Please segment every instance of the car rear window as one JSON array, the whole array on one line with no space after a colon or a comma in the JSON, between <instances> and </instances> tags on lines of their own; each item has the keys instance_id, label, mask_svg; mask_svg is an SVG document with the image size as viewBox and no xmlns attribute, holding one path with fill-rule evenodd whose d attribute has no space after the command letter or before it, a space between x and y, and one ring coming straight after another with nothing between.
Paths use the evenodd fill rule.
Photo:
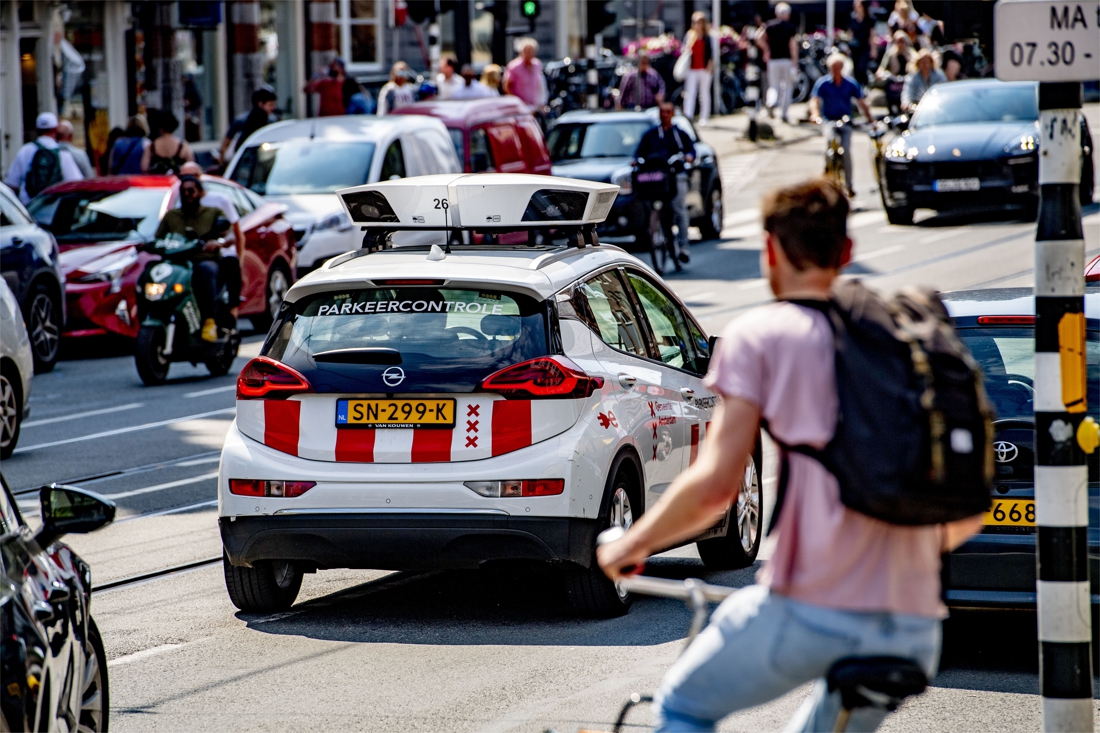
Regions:
<instances>
[{"instance_id":1,"label":"car rear window","mask_svg":"<svg viewBox=\"0 0 1100 733\"><path fill-rule=\"evenodd\" d=\"M306 374L317 391L362 391L361 376L393 366L392 360L372 364L369 356L360 363L332 363L314 358L321 353L347 349L396 350L407 379L400 391L470 391L487 375L504 367L549 353L546 304L521 294L492 290L427 287L382 287L331 291L304 298L291 306L271 332L262 353Z\"/></svg>"},{"instance_id":2,"label":"car rear window","mask_svg":"<svg viewBox=\"0 0 1100 733\"><path fill-rule=\"evenodd\" d=\"M153 236L159 223L160 210L167 193L166 189L152 188L129 188L121 191L99 191L91 190L42 195L31 201L28 210L39 225L53 233L59 242L101 242L127 239L136 231L147 239Z\"/></svg>"}]
</instances>

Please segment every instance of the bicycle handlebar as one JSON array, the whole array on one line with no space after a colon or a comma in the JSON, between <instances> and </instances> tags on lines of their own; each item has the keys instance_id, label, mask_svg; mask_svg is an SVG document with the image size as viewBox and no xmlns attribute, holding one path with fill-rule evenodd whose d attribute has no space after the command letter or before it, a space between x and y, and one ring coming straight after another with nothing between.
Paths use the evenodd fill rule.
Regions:
<instances>
[{"instance_id":1,"label":"bicycle handlebar","mask_svg":"<svg viewBox=\"0 0 1100 733\"><path fill-rule=\"evenodd\" d=\"M691 603L696 594L696 588L706 602L720 603L738 589L722 586L710 585L700 580L692 578L680 581L643 576L629 576L619 581L621 588L629 592L647 595L680 599Z\"/></svg>"}]
</instances>

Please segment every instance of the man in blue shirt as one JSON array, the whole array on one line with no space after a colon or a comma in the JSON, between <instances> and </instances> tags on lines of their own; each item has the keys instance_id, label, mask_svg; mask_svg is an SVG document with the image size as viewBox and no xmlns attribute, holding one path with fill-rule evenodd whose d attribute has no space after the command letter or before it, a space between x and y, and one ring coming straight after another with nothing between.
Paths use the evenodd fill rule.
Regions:
<instances>
[{"instance_id":1,"label":"man in blue shirt","mask_svg":"<svg viewBox=\"0 0 1100 733\"><path fill-rule=\"evenodd\" d=\"M815 84L811 93L810 108L811 119L817 123L838 121L852 114L851 101L855 99L865 117L870 121L872 117L870 109L863 97L862 89L856 81L843 73L847 59L843 54L833 53L827 60L828 75L821 77ZM841 145L845 152L843 159L849 198L855 194L852 178L852 158L850 150L852 127L846 124L841 126L830 124L826 126L826 145L830 143L834 137L839 136Z\"/></svg>"}]
</instances>

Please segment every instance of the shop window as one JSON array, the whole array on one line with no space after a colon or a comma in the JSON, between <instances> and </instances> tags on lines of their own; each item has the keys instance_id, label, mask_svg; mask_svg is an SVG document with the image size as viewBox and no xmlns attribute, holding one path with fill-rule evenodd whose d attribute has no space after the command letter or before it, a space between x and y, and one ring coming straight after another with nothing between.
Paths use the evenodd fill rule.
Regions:
<instances>
[{"instance_id":1,"label":"shop window","mask_svg":"<svg viewBox=\"0 0 1100 733\"><path fill-rule=\"evenodd\" d=\"M377 0L336 0L337 20L340 36L341 54L348 62L350 68L380 67L380 19L381 3Z\"/></svg>"}]
</instances>

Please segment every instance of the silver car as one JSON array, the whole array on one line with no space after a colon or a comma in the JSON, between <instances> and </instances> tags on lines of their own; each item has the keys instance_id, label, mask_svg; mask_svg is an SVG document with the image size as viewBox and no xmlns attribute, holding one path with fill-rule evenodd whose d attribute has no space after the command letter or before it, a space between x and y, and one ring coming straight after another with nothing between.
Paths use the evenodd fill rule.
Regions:
<instances>
[{"instance_id":1,"label":"silver car","mask_svg":"<svg viewBox=\"0 0 1100 733\"><path fill-rule=\"evenodd\" d=\"M28 404L34 370L33 357L28 333L22 318L19 304L6 282L0 279L0 459L8 459L15 449L23 420L28 414Z\"/></svg>"}]
</instances>

